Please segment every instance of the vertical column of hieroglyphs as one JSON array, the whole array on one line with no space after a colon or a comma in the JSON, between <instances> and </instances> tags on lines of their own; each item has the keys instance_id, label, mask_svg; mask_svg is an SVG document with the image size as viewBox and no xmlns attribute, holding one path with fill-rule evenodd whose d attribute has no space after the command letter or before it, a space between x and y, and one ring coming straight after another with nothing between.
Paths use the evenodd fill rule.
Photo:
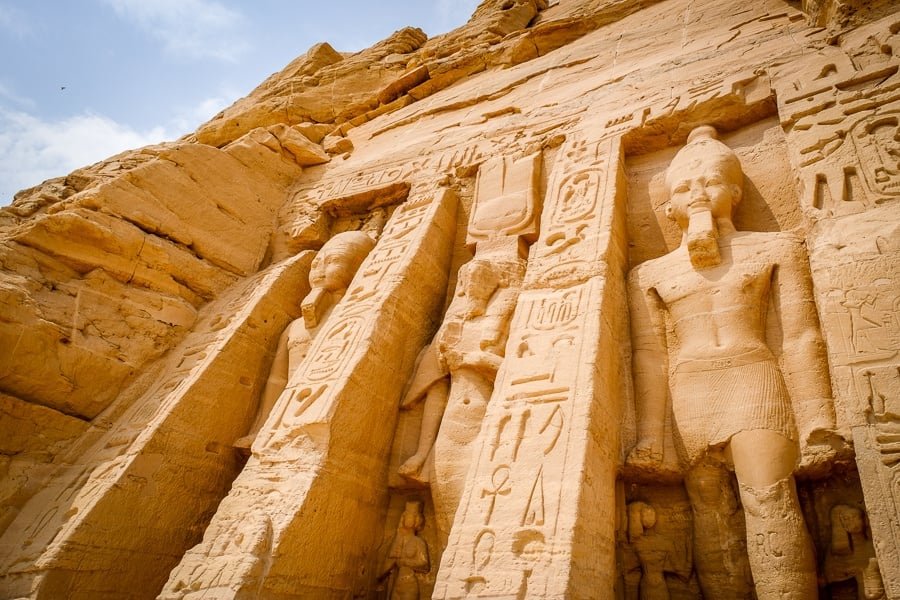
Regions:
<instances>
[{"instance_id":1,"label":"vertical column of hieroglyphs","mask_svg":"<svg viewBox=\"0 0 900 600\"><path fill-rule=\"evenodd\" d=\"M900 275L896 266L900 252L900 94L900 21L895 15L840 36L839 45L827 47L814 63L798 67L794 75L780 79L779 108L792 147L793 159L800 168L806 206L819 221L810 234L810 258L819 310L829 355L839 426L852 429L858 467L880 567L888 597L900 597L900 423Z\"/></svg>"},{"instance_id":2,"label":"vertical column of hieroglyphs","mask_svg":"<svg viewBox=\"0 0 900 600\"><path fill-rule=\"evenodd\" d=\"M613 338L618 327L603 308L621 279L622 235L614 233L615 196L621 174L619 142L593 140L580 134L571 137L560 151L551 177L538 241L532 246L523 290L519 296L503 364L475 448L465 488L438 575L434 598L516 597L521 598L601 597L612 593L615 570L615 471L619 453L616 350L601 357L600 347L619 348ZM624 303L621 288L616 297Z\"/></svg>"},{"instance_id":3,"label":"vertical column of hieroglyphs","mask_svg":"<svg viewBox=\"0 0 900 600\"><path fill-rule=\"evenodd\" d=\"M900 483L900 267L900 203L896 202L858 214L820 222L812 232L811 261L831 367L840 422L852 430L856 459L883 580L890 597L900 597Z\"/></svg>"},{"instance_id":4,"label":"vertical column of hieroglyphs","mask_svg":"<svg viewBox=\"0 0 900 600\"><path fill-rule=\"evenodd\" d=\"M253 444L253 455L222 503L199 545L189 551L172 573L160 598L344 597L364 586L369 576L363 567L375 546L386 499L386 468L400 392L443 298L454 231L456 199L451 191L439 190L434 197L420 197L397 208L378 243L361 266L347 292L317 334L306 357L295 372Z\"/></svg>"},{"instance_id":5,"label":"vertical column of hieroglyphs","mask_svg":"<svg viewBox=\"0 0 900 600\"><path fill-rule=\"evenodd\" d=\"M196 330L172 355L164 375L121 414L114 425L69 466L58 471L50 485L33 498L2 538L2 588L14 597L29 595L35 598L153 597L183 552L197 540L205 519L224 495L239 466L230 444L246 430L275 339L288 321L299 313L295 295L303 293L313 253L308 251L244 281L204 310Z\"/></svg>"}]
</instances>

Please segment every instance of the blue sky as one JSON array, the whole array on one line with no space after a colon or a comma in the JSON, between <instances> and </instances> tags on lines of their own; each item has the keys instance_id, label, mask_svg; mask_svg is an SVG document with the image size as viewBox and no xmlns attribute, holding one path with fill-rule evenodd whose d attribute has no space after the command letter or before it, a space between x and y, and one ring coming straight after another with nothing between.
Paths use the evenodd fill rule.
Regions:
<instances>
[{"instance_id":1,"label":"blue sky","mask_svg":"<svg viewBox=\"0 0 900 600\"><path fill-rule=\"evenodd\" d=\"M356 51L369 46L405 25L421 27L430 37L464 24L479 0L333 0L315 3L307 0L255 0L249 3L230 0L0 0L0 206L10 203L15 192L127 149L178 137L194 129L319 41L327 41L339 51Z\"/></svg>"}]
</instances>

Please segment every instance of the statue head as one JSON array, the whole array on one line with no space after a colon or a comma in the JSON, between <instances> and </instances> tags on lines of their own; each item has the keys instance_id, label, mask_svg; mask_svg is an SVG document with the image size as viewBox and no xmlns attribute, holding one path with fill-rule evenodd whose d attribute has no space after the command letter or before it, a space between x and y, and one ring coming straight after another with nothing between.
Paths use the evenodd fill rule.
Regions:
<instances>
[{"instance_id":1,"label":"statue head","mask_svg":"<svg viewBox=\"0 0 900 600\"><path fill-rule=\"evenodd\" d=\"M334 302L336 297L343 293L350 284L356 272L376 242L368 235L360 231L338 233L326 242L313 259L309 274L309 282L312 289L302 302L302 312L306 327L311 329L317 326L323 314Z\"/></svg>"},{"instance_id":2,"label":"statue head","mask_svg":"<svg viewBox=\"0 0 900 600\"><path fill-rule=\"evenodd\" d=\"M414 532L418 532L424 524L424 518L422 514L422 502L417 500L406 502L405 508L400 520L400 527L408 529Z\"/></svg>"},{"instance_id":3,"label":"statue head","mask_svg":"<svg viewBox=\"0 0 900 600\"><path fill-rule=\"evenodd\" d=\"M471 307L476 307L483 311L488 301L500 283L499 277L494 267L490 262L477 259L473 259L461 267L459 273L456 294L466 298Z\"/></svg>"},{"instance_id":4,"label":"statue head","mask_svg":"<svg viewBox=\"0 0 900 600\"><path fill-rule=\"evenodd\" d=\"M666 211L668 216L676 221L682 228L686 229L691 214L699 211L710 210L715 218L731 218L733 209L741 201L743 186L743 172L738 158L730 148L717 139L718 135L715 128L707 125L695 128L689 135L687 143L675 156L666 172L665 178L669 199Z\"/></svg>"},{"instance_id":5,"label":"statue head","mask_svg":"<svg viewBox=\"0 0 900 600\"><path fill-rule=\"evenodd\" d=\"M327 241L317 254L312 263L309 275L309 281L312 288L317 289L323 289L331 292L342 291L348 287L357 270L367 255L375 245L374 241L368 234L358 231L350 231L337 234Z\"/></svg>"},{"instance_id":6,"label":"statue head","mask_svg":"<svg viewBox=\"0 0 900 600\"><path fill-rule=\"evenodd\" d=\"M634 541L643 536L646 530L656 526L657 516L655 509L650 505L644 502L636 501L628 505L628 512L627 516L628 520L628 534L629 540Z\"/></svg>"},{"instance_id":7,"label":"statue head","mask_svg":"<svg viewBox=\"0 0 900 600\"><path fill-rule=\"evenodd\" d=\"M713 266L719 263L719 254L716 240L723 225L730 229L733 209L741 201L743 186L743 172L738 158L730 148L718 140L715 128L708 126L701 126L694 129L689 136L687 144L677 153L666 172L665 181L669 197L665 214L677 223L684 233L692 263L699 268Z\"/></svg>"},{"instance_id":8,"label":"statue head","mask_svg":"<svg viewBox=\"0 0 900 600\"><path fill-rule=\"evenodd\" d=\"M865 522L864 513L859 508L842 504L837 504L831 510L831 524L832 528L831 543L831 553L840 555L852 553L853 549L852 534L865 534Z\"/></svg>"}]
</instances>

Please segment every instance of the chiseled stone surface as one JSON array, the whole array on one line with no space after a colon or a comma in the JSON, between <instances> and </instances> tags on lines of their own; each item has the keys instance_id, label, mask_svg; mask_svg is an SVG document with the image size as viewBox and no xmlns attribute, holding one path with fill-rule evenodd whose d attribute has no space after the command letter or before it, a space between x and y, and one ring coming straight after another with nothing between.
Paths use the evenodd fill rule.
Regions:
<instances>
[{"instance_id":1,"label":"chiseled stone surface","mask_svg":"<svg viewBox=\"0 0 900 600\"><path fill-rule=\"evenodd\" d=\"M22 192L0 214L0 599L584 598L717 599L900 598L900 7L892 0L758 0L483 0L465 26L432 38L410 26L353 55L319 43L196 131L175 142L129 151Z\"/></svg>"}]
</instances>

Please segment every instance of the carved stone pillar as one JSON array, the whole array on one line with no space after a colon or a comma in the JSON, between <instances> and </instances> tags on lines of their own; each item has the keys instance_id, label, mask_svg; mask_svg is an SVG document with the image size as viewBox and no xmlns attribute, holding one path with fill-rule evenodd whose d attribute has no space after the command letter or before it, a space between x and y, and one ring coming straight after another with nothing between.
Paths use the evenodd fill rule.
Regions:
<instances>
[{"instance_id":1,"label":"carved stone pillar","mask_svg":"<svg viewBox=\"0 0 900 600\"><path fill-rule=\"evenodd\" d=\"M820 314L832 372L839 424L851 428L858 468L874 539L875 550L889 598L900 597L900 497L900 267L900 204L894 203L857 214L820 222L811 233L810 258Z\"/></svg>"},{"instance_id":2,"label":"carved stone pillar","mask_svg":"<svg viewBox=\"0 0 900 600\"><path fill-rule=\"evenodd\" d=\"M306 251L235 286L203 311L196 330L161 365L156 381L137 399L130 390L121 395L120 404L133 403L118 416L111 415L121 409L116 405L100 418L116 422L106 431L100 428L86 435L86 443L73 453L75 459L57 471L51 482L26 505L0 541L0 588L16 597L47 598L125 597L137 590L158 590L183 552L198 540L200 532L240 468L230 444L246 430L271 359L270 351L284 326L300 312L295 298L308 292L307 276L314 253ZM179 510L163 509L176 504Z\"/></svg>"},{"instance_id":3,"label":"carved stone pillar","mask_svg":"<svg viewBox=\"0 0 900 600\"><path fill-rule=\"evenodd\" d=\"M619 456L619 343L625 339L622 320L613 316L624 311L622 210L615 198L623 176L619 143L575 136L565 143L557 159L542 216L540 236L531 249L524 289L518 298L505 355L478 439L461 501L438 574L434 598L516 597L521 598L601 597L612 593L615 575L615 477Z\"/></svg>"},{"instance_id":4,"label":"carved stone pillar","mask_svg":"<svg viewBox=\"0 0 900 600\"><path fill-rule=\"evenodd\" d=\"M396 209L380 240L360 268L343 299L319 331L306 358L287 385L253 445L253 455L217 511L200 544L187 552L172 574L159 598L309 598L346 597L368 586L373 575L363 568L377 543L386 496L387 462L400 393L444 295L454 229L456 200L451 191L441 191L436 196L409 201Z\"/></svg>"}]
</instances>

